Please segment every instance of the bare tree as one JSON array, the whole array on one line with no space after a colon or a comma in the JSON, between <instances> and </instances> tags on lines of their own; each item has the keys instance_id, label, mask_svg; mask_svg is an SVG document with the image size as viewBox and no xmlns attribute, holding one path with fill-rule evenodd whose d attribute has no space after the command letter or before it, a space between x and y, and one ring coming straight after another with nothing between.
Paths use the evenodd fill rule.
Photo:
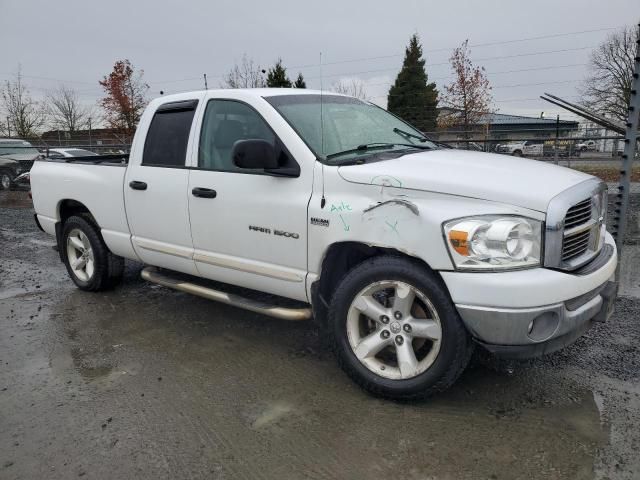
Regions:
<instances>
[{"instance_id":1,"label":"bare tree","mask_svg":"<svg viewBox=\"0 0 640 480\"><path fill-rule=\"evenodd\" d=\"M448 107L449 113L440 116L438 120L440 126L462 126L466 136L471 129L478 126L486 115L493 111L491 107L492 100L491 87L485 73L484 67L474 66L470 58L470 52L467 39L462 45L454 50L450 58L450 62L454 77L451 83L445 86L444 93L442 99L444 106Z\"/></svg>"},{"instance_id":2,"label":"bare tree","mask_svg":"<svg viewBox=\"0 0 640 480\"><path fill-rule=\"evenodd\" d=\"M48 93L46 97L46 110L54 127L72 133L87 128L89 124L92 113L92 109L81 104L75 91L69 87L62 85L55 90Z\"/></svg>"},{"instance_id":3,"label":"bare tree","mask_svg":"<svg viewBox=\"0 0 640 480\"><path fill-rule=\"evenodd\" d=\"M240 64L236 64L224 77L221 86L224 88L259 88L267 86L264 76L264 71L260 69L259 65L255 64L253 60L248 58L246 54L243 54Z\"/></svg>"},{"instance_id":4,"label":"bare tree","mask_svg":"<svg viewBox=\"0 0 640 480\"><path fill-rule=\"evenodd\" d=\"M337 93L347 95L358 98L364 100L368 100L368 94L365 85L363 81L359 79L353 78L354 79L344 80L344 79L334 83L331 87L331 90Z\"/></svg>"},{"instance_id":5,"label":"bare tree","mask_svg":"<svg viewBox=\"0 0 640 480\"><path fill-rule=\"evenodd\" d=\"M640 29L629 27L620 30L608 36L606 40L591 53L588 76L585 80L580 91L585 105L599 113L624 122L627 116L629 103L636 48L636 41L640 35Z\"/></svg>"},{"instance_id":6,"label":"bare tree","mask_svg":"<svg viewBox=\"0 0 640 480\"><path fill-rule=\"evenodd\" d=\"M7 80L3 86L0 93L8 124L6 129L8 134L20 137L28 137L35 136L39 130L45 123L45 118L44 111L40 103L32 99L28 90L22 82L22 77L20 68L19 67L13 81Z\"/></svg>"}]
</instances>

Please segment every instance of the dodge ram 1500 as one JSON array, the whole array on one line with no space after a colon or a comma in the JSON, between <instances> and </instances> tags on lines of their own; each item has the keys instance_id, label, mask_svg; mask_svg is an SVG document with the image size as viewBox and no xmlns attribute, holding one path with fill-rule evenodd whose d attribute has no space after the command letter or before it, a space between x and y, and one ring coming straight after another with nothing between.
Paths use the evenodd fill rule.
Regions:
<instances>
[{"instance_id":1,"label":"dodge ram 1500","mask_svg":"<svg viewBox=\"0 0 640 480\"><path fill-rule=\"evenodd\" d=\"M115 156L37 160L30 174L37 225L57 238L60 256L73 282L82 290L95 291L114 286L122 278L124 258L145 263L141 276L149 281L290 321L314 318L331 340L340 365L352 379L371 393L392 398L421 398L451 386L465 368L476 346L504 357L521 358L549 353L574 341L595 322L608 318L616 292L616 247L605 226L607 199L605 183L591 176L554 165L500 155L438 148L415 128L373 104L346 96L297 89L206 90L161 97L151 101L140 121L128 159Z\"/></svg>"}]
</instances>

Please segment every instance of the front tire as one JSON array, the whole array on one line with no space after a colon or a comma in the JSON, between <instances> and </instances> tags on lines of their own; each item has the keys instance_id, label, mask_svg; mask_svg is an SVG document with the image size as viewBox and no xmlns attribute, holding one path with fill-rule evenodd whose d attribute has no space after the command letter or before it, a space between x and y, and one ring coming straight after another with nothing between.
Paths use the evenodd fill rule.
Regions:
<instances>
[{"instance_id":1,"label":"front tire","mask_svg":"<svg viewBox=\"0 0 640 480\"><path fill-rule=\"evenodd\" d=\"M106 246L100 234L99 228L88 218L81 216L72 216L64 223L62 235L62 244L58 246L63 252L65 265L69 275L78 288L87 291L97 291L109 289L118 284L122 279L124 268L124 259L111 253Z\"/></svg>"},{"instance_id":2,"label":"front tire","mask_svg":"<svg viewBox=\"0 0 640 480\"><path fill-rule=\"evenodd\" d=\"M341 367L357 384L374 395L395 399L419 399L447 389L456 381L468 363L473 349L473 345L444 286L438 277L417 261L395 256L378 256L365 261L351 270L339 284L330 304L329 323L332 343Z\"/></svg>"},{"instance_id":3,"label":"front tire","mask_svg":"<svg viewBox=\"0 0 640 480\"><path fill-rule=\"evenodd\" d=\"M5 190L9 190L13 184L13 180L10 174L6 173L7 172L4 172L0 173L0 189Z\"/></svg>"}]
</instances>

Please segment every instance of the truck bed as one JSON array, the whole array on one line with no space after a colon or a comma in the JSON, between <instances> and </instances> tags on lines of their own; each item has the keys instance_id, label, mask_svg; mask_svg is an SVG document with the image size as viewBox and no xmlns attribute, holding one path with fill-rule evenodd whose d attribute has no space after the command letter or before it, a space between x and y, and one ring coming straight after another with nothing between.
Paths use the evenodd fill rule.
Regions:
<instances>
[{"instance_id":1,"label":"truck bed","mask_svg":"<svg viewBox=\"0 0 640 480\"><path fill-rule=\"evenodd\" d=\"M37 160L31 170L31 184L34 208L39 222L43 229L50 234L55 234L55 224L60 221L62 208L71 201L83 204L94 216L101 227L104 240L107 245L114 253L123 255L126 251L130 256L131 249L130 234L125 210L123 186L126 172L126 155L107 155L96 157L79 157L64 159Z\"/></svg>"}]
</instances>

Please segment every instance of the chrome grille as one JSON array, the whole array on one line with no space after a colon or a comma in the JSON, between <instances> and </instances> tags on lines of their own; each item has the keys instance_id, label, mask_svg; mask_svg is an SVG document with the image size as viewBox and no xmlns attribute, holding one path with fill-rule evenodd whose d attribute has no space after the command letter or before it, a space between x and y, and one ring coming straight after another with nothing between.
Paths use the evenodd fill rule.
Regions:
<instances>
[{"instance_id":1,"label":"chrome grille","mask_svg":"<svg viewBox=\"0 0 640 480\"><path fill-rule=\"evenodd\" d=\"M562 253L562 259L565 261L582 254L587 250L591 234L591 230L589 229L564 238Z\"/></svg>"},{"instance_id":2,"label":"chrome grille","mask_svg":"<svg viewBox=\"0 0 640 480\"><path fill-rule=\"evenodd\" d=\"M561 259L564 263L574 258L579 257L597 245L600 225L597 220L601 213L599 204L594 204L594 199L590 197L570 207L567 212L564 222L564 230Z\"/></svg>"},{"instance_id":3,"label":"chrome grille","mask_svg":"<svg viewBox=\"0 0 640 480\"><path fill-rule=\"evenodd\" d=\"M22 160L24 161L19 161L19 162L21 169L23 172L30 171L30 170L33 166L34 162L33 160Z\"/></svg>"},{"instance_id":4,"label":"chrome grille","mask_svg":"<svg viewBox=\"0 0 640 480\"><path fill-rule=\"evenodd\" d=\"M548 206L545 227L545 255L544 265L548 267L571 271L581 267L596 257L602 248L605 231L604 220L606 209L606 186L600 179L591 178L564 191L552 198Z\"/></svg>"},{"instance_id":5,"label":"chrome grille","mask_svg":"<svg viewBox=\"0 0 640 480\"><path fill-rule=\"evenodd\" d=\"M571 228L585 223L591 219L592 215L592 206L591 199L587 199L571 207L567 212L565 218L564 227L566 231Z\"/></svg>"}]
</instances>

